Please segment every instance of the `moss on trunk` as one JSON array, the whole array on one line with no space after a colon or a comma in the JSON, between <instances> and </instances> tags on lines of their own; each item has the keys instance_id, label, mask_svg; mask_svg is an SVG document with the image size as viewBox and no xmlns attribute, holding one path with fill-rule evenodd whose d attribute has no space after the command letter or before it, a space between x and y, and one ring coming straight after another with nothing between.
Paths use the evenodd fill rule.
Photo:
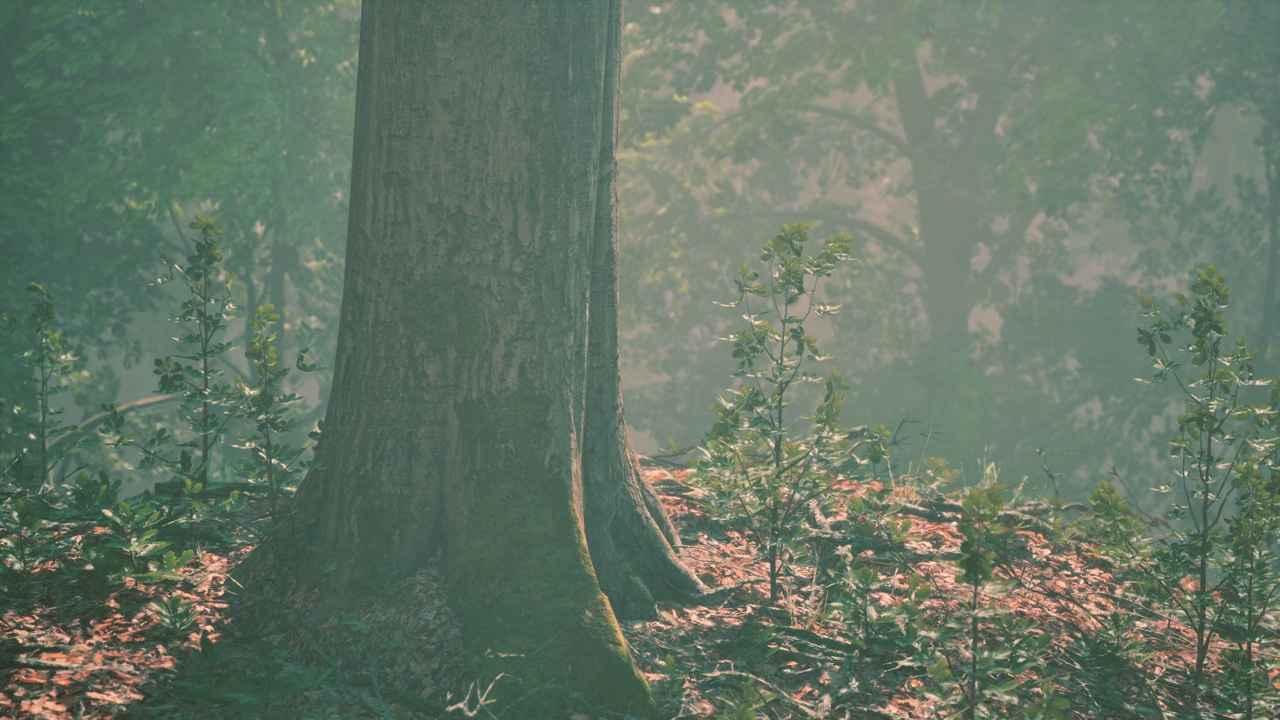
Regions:
<instances>
[{"instance_id":1,"label":"moss on trunk","mask_svg":"<svg viewBox=\"0 0 1280 720\"><path fill-rule=\"evenodd\" d=\"M595 578L572 491L577 469L567 451L571 445L550 419L566 411L532 389L524 386L502 400L460 413L460 432L480 474L470 483L474 491L465 538L465 564L455 588L455 606L461 609L471 651L478 657L481 682L505 675L495 686L498 708L520 699L508 712L519 716L546 717L573 710L586 710L577 694L591 705L651 718L657 713L647 685L634 666L615 616Z\"/></svg>"}]
</instances>

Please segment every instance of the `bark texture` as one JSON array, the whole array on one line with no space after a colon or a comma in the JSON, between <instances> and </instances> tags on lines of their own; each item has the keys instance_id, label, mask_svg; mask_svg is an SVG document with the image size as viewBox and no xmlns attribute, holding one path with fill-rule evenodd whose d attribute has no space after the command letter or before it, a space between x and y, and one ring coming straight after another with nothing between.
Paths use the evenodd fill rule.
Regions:
<instances>
[{"instance_id":1,"label":"bark texture","mask_svg":"<svg viewBox=\"0 0 1280 720\"><path fill-rule=\"evenodd\" d=\"M643 479L623 414L620 371L619 326L617 163L616 158L621 52L607 53L603 93L606 103L601 123L602 136L599 148L594 241L591 245L586 422L583 455L585 530L590 553L602 587L619 618L648 618L654 614L654 600L688 599L706 593L706 588L676 557L679 539L651 487ZM621 9L615 5L616 17L610 19L610 47L621 48Z\"/></svg>"},{"instance_id":2,"label":"bark texture","mask_svg":"<svg viewBox=\"0 0 1280 720\"><path fill-rule=\"evenodd\" d=\"M454 599L483 684L505 672L497 688L506 700L521 698L508 717L556 717L580 702L637 716L655 713L647 685L635 669L602 586L628 615L650 612L653 598L697 594L703 587L675 557L676 534L640 474L622 416L618 363L615 143L621 16L620 1L513 3L498 0L419 3L364 0L346 274L334 380L319 456L322 467L311 472L297 495L297 514L315 568L326 567L321 593L333 603L412 572L442 549Z\"/></svg>"}]
</instances>

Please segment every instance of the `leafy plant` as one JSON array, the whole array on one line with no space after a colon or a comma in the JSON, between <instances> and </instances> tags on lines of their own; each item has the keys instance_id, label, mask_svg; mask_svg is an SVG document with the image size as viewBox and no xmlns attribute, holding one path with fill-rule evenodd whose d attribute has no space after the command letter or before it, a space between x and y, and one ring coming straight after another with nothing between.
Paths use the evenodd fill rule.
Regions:
<instances>
[{"instance_id":1,"label":"leafy plant","mask_svg":"<svg viewBox=\"0 0 1280 720\"><path fill-rule=\"evenodd\" d=\"M1147 545L1147 524L1135 513L1109 480L1103 479L1089 496L1091 511L1088 539L1098 546L1100 551L1115 559L1123 568L1133 564L1124 559L1144 556Z\"/></svg>"},{"instance_id":2,"label":"leafy plant","mask_svg":"<svg viewBox=\"0 0 1280 720\"><path fill-rule=\"evenodd\" d=\"M194 551L189 549L183 551L180 555L171 550L166 552L157 560L149 562L149 572L136 576L140 580L150 582L180 582L184 577L178 572L194 558Z\"/></svg>"},{"instance_id":3,"label":"leafy plant","mask_svg":"<svg viewBox=\"0 0 1280 720\"><path fill-rule=\"evenodd\" d=\"M100 471L95 474L80 472L63 485L64 497L64 516L71 518L97 518L103 509L114 506L118 500L121 482L110 478L105 472Z\"/></svg>"},{"instance_id":4,"label":"leafy plant","mask_svg":"<svg viewBox=\"0 0 1280 720\"><path fill-rule=\"evenodd\" d=\"M665 676L663 684L665 693L673 697L679 698L683 692L685 683L690 674L676 660L672 653L668 653L657 663Z\"/></svg>"},{"instance_id":5,"label":"leafy plant","mask_svg":"<svg viewBox=\"0 0 1280 720\"><path fill-rule=\"evenodd\" d=\"M1210 649L1215 639L1229 630L1236 645L1227 665L1242 681L1233 688L1242 693L1244 712L1251 717L1263 686L1254 659L1264 620L1274 612L1280 580L1277 576L1275 538L1280 516L1280 436L1273 416L1279 408L1277 385L1254 379L1255 352L1242 336L1229 343L1225 312L1230 300L1229 285L1213 265L1195 271L1190 296L1174 293L1172 306L1163 306L1140 293L1143 316L1153 318L1149 327L1138 329L1138 341L1145 346L1154 369L1152 382L1174 379L1186 400L1169 453L1179 464L1173 479L1159 488L1172 495L1171 508L1164 514L1172 532L1153 543L1145 576L1183 618L1194 634L1194 661L1188 678L1195 712L1207 689ZM1248 388L1270 385L1272 401L1269 406L1251 405L1242 396ZM1181 373L1185 356L1197 373L1188 378Z\"/></svg>"},{"instance_id":6,"label":"leafy plant","mask_svg":"<svg viewBox=\"0 0 1280 720\"><path fill-rule=\"evenodd\" d=\"M167 514L165 508L153 502L134 499L133 504L122 499L114 509L105 509L101 512L107 520L109 532L102 536L102 554L94 553L88 555L94 568L109 575L138 575L149 571L148 558L158 555L167 549L170 543L157 537Z\"/></svg>"},{"instance_id":7,"label":"leafy plant","mask_svg":"<svg viewBox=\"0 0 1280 720\"><path fill-rule=\"evenodd\" d=\"M754 679L749 679L742 687L729 690L720 699L727 705L726 709L715 716L717 720L756 720L759 716L757 711L768 705L775 697L767 690L756 687Z\"/></svg>"},{"instance_id":8,"label":"leafy plant","mask_svg":"<svg viewBox=\"0 0 1280 720\"><path fill-rule=\"evenodd\" d=\"M830 607L839 612L850 638L851 644L857 648L855 664L872 663L884 672L907 669L914 673L929 666L937 633L927 620L924 601L933 596L933 587L916 571L905 577L905 588L900 588L873 568L848 565L838 577ZM876 597L896 596L893 602L881 602ZM851 553L845 553L846 564L852 561Z\"/></svg>"},{"instance_id":9,"label":"leafy plant","mask_svg":"<svg viewBox=\"0 0 1280 720\"><path fill-rule=\"evenodd\" d=\"M148 603L149 607L156 615L160 627L170 635L182 635L190 631L200 619L200 614L193 604L175 592L169 596L167 600Z\"/></svg>"},{"instance_id":10,"label":"leafy plant","mask_svg":"<svg viewBox=\"0 0 1280 720\"><path fill-rule=\"evenodd\" d=\"M45 554L41 551L42 547L54 537L45 527L45 520L42 506L19 497L13 503L4 524L8 526L4 535L0 537L0 549L3 549L3 567L6 573L26 573L31 571L34 566L45 559Z\"/></svg>"},{"instance_id":11,"label":"leafy plant","mask_svg":"<svg viewBox=\"0 0 1280 720\"><path fill-rule=\"evenodd\" d=\"M883 445L873 437L865 459L853 455L859 444L840 424L845 385L835 371L821 378L805 369L808 363L826 360L807 324L812 318L834 315L840 306L819 301L818 285L849 257L850 237L842 235L827 238L816 255L806 256L807 224L787 224L765 246L760 258L767 266L765 281L745 263L737 272L738 298L724 306L743 308L746 325L729 336L738 366L733 376L740 379L738 385L720 397L716 421L708 433L704 460L698 464L697 482L709 491L720 513L745 520L768 565L770 603L778 601L779 579L806 530L809 512L830 513L838 502L831 490L840 477L839 470L853 460L858 465L883 457ZM811 425L805 434L792 433L790 409L793 389L802 383L823 383L823 397L812 414L802 418Z\"/></svg>"},{"instance_id":12,"label":"leafy plant","mask_svg":"<svg viewBox=\"0 0 1280 720\"><path fill-rule=\"evenodd\" d=\"M237 467L247 481L265 486L268 493L270 511L274 513L281 499L281 489L295 484L301 469L295 464L307 449L281 442L286 433L297 425L298 421L291 416L292 406L301 399L297 394L285 390L284 383L290 368L281 364L275 344L276 336L270 327L281 320L273 305L260 306L248 322L252 335L244 355L250 362L254 383L239 377L236 383L243 413L254 425L254 434L236 447L248 451L248 458ZM304 372L314 371L318 366L305 360L305 348L298 356L295 367Z\"/></svg>"},{"instance_id":13,"label":"leafy plant","mask_svg":"<svg viewBox=\"0 0 1280 720\"><path fill-rule=\"evenodd\" d=\"M999 517L1005 508L1004 483L992 482L964 492L958 525L962 538L956 579L966 588L967 600L963 615L947 621L936 640L939 657L929 671L935 686L924 694L948 712L943 715L974 719L1008 717L1012 711L1021 717L1061 717L1063 703L1052 695L1053 678L1040 677L1041 700L1033 702L1026 696L1032 682L1019 676L1027 671L1040 668L1051 637L1037 630L1030 618L1016 618L1007 611L983 602L983 594L1000 594L1007 589L993 579L998 553L1014 533ZM947 648L948 640L958 640L963 653L955 653Z\"/></svg>"},{"instance_id":14,"label":"leafy plant","mask_svg":"<svg viewBox=\"0 0 1280 720\"><path fill-rule=\"evenodd\" d=\"M23 402L14 403L11 408L14 437L21 438L21 445L7 466L5 473L7 480L18 488L29 491L56 484L53 475L55 465L65 456L66 448L56 448L54 442L63 425L58 418L64 410L52 403L53 397L71 390L65 379L73 371L75 357L66 346L58 326L58 315L49 294L41 283L29 282L25 288L32 296L30 312L20 321L5 313L5 319L8 325L23 336L24 349L21 354L21 365L32 373L24 382L30 389L25 398L34 408Z\"/></svg>"},{"instance_id":15,"label":"leafy plant","mask_svg":"<svg viewBox=\"0 0 1280 720\"><path fill-rule=\"evenodd\" d=\"M229 422L235 417L231 387L220 381L224 371L216 366L217 361L235 347L233 343L217 340L237 312L221 263L224 257L216 242L222 231L207 217L198 215L188 227L200 231L201 237L195 241L195 251L185 259L185 265L161 254L161 259L168 268L158 281L163 284L178 280L184 284L188 293L175 320L186 332L176 340L189 349L186 354L156 360L154 373L159 376L160 392L181 394L181 404L189 425L199 440L181 445L199 451L194 459L187 449L182 450L177 461L166 462L183 476L207 486L209 482L212 454Z\"/></svg>"},{"instance_id":16,"label":"leafy plant","mask_svg":"<svg viewBox=\"0 0 1280 720\"><path fill-rule=\"evenodd\" d=\"M1151 656L1142 638L1137 634L1137 617L1116 610L1100 620L1097 628L1080 636L1069 649L1069 656L1079 672L1073 687L1087 698L1089 709L1097 715L1104 715L1103 710L1118 707L1131 713L1152 712L1159 704L1153 696L1145 707L1138 704L1140 699L1125 695L1135 689L1142 690L1152 686L1140 664Z\"/></svg>"}]
</instances>

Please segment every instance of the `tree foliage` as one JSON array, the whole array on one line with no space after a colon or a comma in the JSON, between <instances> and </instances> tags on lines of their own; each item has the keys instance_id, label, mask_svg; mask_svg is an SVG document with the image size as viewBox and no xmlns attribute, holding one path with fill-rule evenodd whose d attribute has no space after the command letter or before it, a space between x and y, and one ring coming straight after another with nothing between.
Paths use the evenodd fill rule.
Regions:
<instances>
[{"instance_id":1,"label":"tree foliage","mask_svg":"<svg viewBox=\"0 0 1280 720\"><path fill-rule=\"evenodd\" d=\"M7 39L0 53L0 151L5 169L0 178L0 244L6 249L0 306L21 305L11 289L37 277L60 298L79 343L104 355L109 347L127 347L126 363L139 360L142 346L125 332L132 313L160 305L162 295L138 290L139 271L162 248L183 248L184 209L210 210L215 203L228 219L223 245L229 270L240 279L238 303L249 308L273 302L299 345L329 346L340 286L354 94L357 5L351 2L256 2L173 6L134 2L52 0L39 3L9 3L0 9L0 29ZM108 375L97 399L115 400ZM0 378L17 372L6 350ZM110 307L108 316L93 310Z\"/></svg>"},{"instance_id":2,"label":"tree foliage","mask_svg":"<svg viewBox=\"0 0 1280 720\"><path fill-rule=\"evenodd\" d=\"M848 310L834 320L828 347L838 357L858 411L889 422L910 418L923 422L933 449L966 464L989 453L1018 474L1034 474L1040 447L1065 470L1118 468L1125 479L1155 457L1125 450L1159 445L1148 429L1168 408L1157 400L1134 403L1129 391L1141 365L1117 359L1111 348L1127 339L1130 322L1114 310L1134 288L1179 276L1208 251L1242 258L1238 284L1252 298L1264 294L1260 173L1249 150L1258 124L1221 120L1265 105L1276 93L1253 67L1272 25L1241 19L1269 12L1258 3L1178 2L1093 3L993 2L958 4L921 2L653 4L630 13L624 123L625 294L631 366L644 371L629 403L637 425L663 437L689 438L715 385L707 370L721 362L710 339L721 335L729 320L706 310L734 269L722 259L741 254L748 227L780 218L806 218L819 232L849 232L869 268L858 284L833 282L827 291Z\"/></svg>"}]
</instances>

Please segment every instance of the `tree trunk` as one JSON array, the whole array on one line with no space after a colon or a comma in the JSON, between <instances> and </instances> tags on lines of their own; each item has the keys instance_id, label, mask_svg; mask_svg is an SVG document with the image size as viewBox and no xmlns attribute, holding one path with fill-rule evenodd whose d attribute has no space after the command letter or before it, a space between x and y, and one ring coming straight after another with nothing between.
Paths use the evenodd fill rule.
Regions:
<instances>
[{"instance_id":1,"label":"tree trunk","mask_svg":"<svg viewBox=\"0 0 1280 720\"><path fill-rule=\"evenodd\" d=\"M1262 357L1260 376L1274 376L1280 368L1280 350L1275 349L1277 329L1280 324L1280 295L1277 291L1277 285L1280 280L1280 99L1273 106L1264 121L1260 139L1263 150L1264 187L1267 199L1266 224L1268 236L1267 271L1262 309L1262 319L1260 337L1258 344Z\"/></svg>"},{"instance_id":2,"label":"tree trunk","mask_svg":"<svg viewBox=\"0 0 1280 720\"><path fill-rule=\"evenodd\" d=\"M605 103L598 163L601 172L596 191L596 239L591 248L587 407L583 455L584 523L590 554L601 584L619 618L646 618L653 615L654 599L687 599L707 592L705 587L675 556L680 541L651 487L644 481L623 415L620 372L619 325L617 170L616 153L621 52L608 53L604 92ZM609 40L610 47L620 48L621 16L610 23L611 32L619 35Z\"/></svg>"},{"instance_id":3,"label":"tree trunk","mask_svg":"<svg viewBox=\"0 0 1280 720\"><path fill-rule=\"evenodd\" d=\"M578 696L611 711L650 716L656 711L594 572L620 606L637 615L653 600L703 590L673 554L674 532L639 472L622 416L618 371L615 146L621 3L391 2L364 0L362 18L347 263L334 381L318 458L324 466L310 472L295 502L312 573L325 567L321 593L330 607L370 586L410 574L441 549L452 593L482 684L505 672L494 693L522 701L514 716L562 717Z\"/></svg>"}]
</instances>

